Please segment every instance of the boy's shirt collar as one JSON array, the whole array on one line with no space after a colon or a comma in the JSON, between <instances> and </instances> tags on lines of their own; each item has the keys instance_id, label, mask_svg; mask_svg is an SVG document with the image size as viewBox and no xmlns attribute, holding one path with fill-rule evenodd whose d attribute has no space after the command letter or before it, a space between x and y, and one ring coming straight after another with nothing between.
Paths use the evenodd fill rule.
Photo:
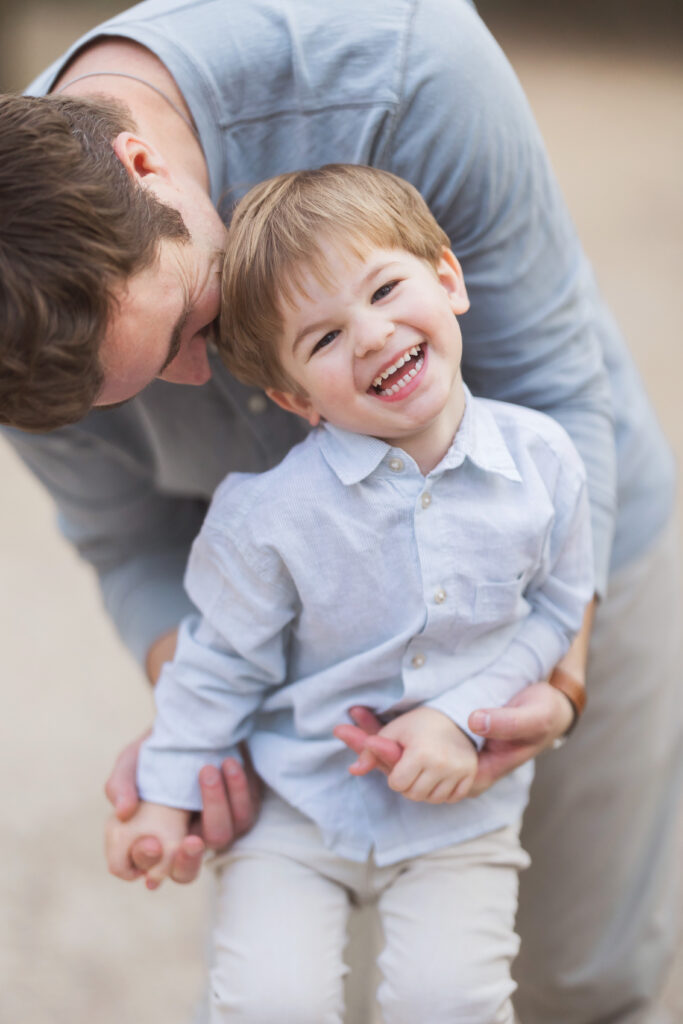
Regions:
<instances>
[{"instance_id":1,"label":"boy's shirt collar","mask_svg":"<svg viewBox=\"0 0 683 1024\"><path fill-rule=\"evenodd\" d=\"M456 469L467 459L484 471L498 474L512 481L521 482L521 477L494 417L484 402L474 402L468 388L464 385L465 399L465 412L452 444L443 458L428 476L438 475L447 470ZM381 439L348 431L324 422L318 430L318 443L327 462L342 484L349 486L360 482L370 476L385 460L388 466L390 459L399 454L418 470L411 458L399 448L391 446Z\"/></svg>"}]
</instances>

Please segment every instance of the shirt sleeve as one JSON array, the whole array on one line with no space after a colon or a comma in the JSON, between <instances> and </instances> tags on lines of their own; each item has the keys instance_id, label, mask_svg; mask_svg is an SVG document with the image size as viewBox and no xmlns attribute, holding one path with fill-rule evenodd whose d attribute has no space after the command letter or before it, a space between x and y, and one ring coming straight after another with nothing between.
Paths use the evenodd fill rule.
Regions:
<instances>
[{"instance_id":1,"label":"shirt sleeve","mask_svg":"<svg viewBox=\"0 0 683 1024\"><path fill-rule=\"evenodd\" d=\"M259 553L248 549L243 537L239 547L229 537L240 537L240 529L219 536L206 526L193 544L185 585L203 616L189 616L181 626L175 659L164 668L154 692L157 710L153 732L141 749L138 767L138 785L142 798L166 805L198 810L202 807L197 775L204 764L220 764L251 731L255 714L269 690L286 681L289 626L299 607L295 589L275 553L266 547Z\"/></svg>"},{"instance_id":2,"label":"shirt sleeve","mask_svg":"<svg viewBox=\"0 0 683 1024\"><path fill-rule=\"evenodd\" d=\"M562 424L572 438L587 468L592 520L597 590L605 588L616 506L616 460L611 397L601 340L616 329L600 302L589 267L557 185L538 130L518 80L504 56L471 6L447 0L426 0L417 7L405 57L400 106L390 147L384 158L389 169L415 183L449 237L463 268L472 310L462 320L464 342L463 373L473 393L545 411Z\"/></svg>"},{"instance_id":3,"label":"shirt sleeve","mask_svg":"<svg viewBox=\"0 0 683 1024\"><path fill-rule=\"evenodd\" d=\"M142 664L153 641L177 625L194 608L183 588L183 575L191 544L201 525L208 504L200 499L164 494L157 488L138 439L126 447L112 438L98 436L76 426L44 435L32 435L9 429L3 432L24 462L47 489L56 504L59 529L97 572L105 606L124 642Z\"/></svg>"},{"instance_id":4,"label":"shirt sleeve","mask_svg":"<svg viewBox=\"0 0 683 1024\"><path fill-rule=\"evenodd\" d=\"M548 678L549 674L566 651L582 623L585 609L593 594L590 519L585 481L576 459L570 452L570 463L561 468L554 495L555 513L552 528L547 537L541 564L525 589L529 612L501 657L480 672L425 704L448 715L473 741L480 750L485 740L470 731L467 722L472 711L482 708L503 706L524 687Z\"/></svg>"}]
</instances>

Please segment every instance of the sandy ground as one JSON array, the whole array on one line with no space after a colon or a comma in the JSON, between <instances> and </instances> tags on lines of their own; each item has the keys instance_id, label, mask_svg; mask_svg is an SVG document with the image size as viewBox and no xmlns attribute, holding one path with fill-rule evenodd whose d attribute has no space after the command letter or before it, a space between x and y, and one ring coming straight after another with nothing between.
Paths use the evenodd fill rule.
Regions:
<instances>
[{"instance_id":1,"label":"sandy ground","mask_svg":"<svg viewBox=\"0 0 683 1024\"><path fill-rule=\"evenodd\" d=\"M152 895L107 877L101 851L101 826L107 811L101 788L116 751L150 720L151 704L147 688L104 617L92 576L58 536L50 503L6 447L0 446L0 477L4 499L0 504L0 627L4 669L0 678L0 805L5 809L0 824L0 905L0 1021L27 1024L136 1023L185 1024L202 978L204 883L185 889L169 886ZM581 234L679 457L683 454L683 424L679 397L683 358L680 340L683 205L681 195L683 70L655 53L604 53L546 40L522 43L506 35L504 42L526 87ZM666 998L676 1020L683 1020L683 955Z\"/></svg>"}]
</instances>

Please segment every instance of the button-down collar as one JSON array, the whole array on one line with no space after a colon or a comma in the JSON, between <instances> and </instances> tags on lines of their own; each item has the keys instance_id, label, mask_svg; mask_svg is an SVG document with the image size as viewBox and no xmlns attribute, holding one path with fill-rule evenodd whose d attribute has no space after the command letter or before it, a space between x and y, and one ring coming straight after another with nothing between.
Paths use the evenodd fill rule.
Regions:
<instances>
[{"instance_id":1,"label":"button-down collar","mask_svg":"<svg viewBox=\"0 0 683 1024\"><path fill-rule=\"evenodd\" d=\"M430 475L457 468L468 458L483 471L499 474L512 481L521 482L521 477L494 417L485 405L473 402L469 389L465 388L465 411L454 440L446 454ZM342 483L348 485L356 484L370 476L390 453L397 450L381 439L354 433L324 422L321 426L320 448L330 467Z\"/></svg>"}]
</instances>

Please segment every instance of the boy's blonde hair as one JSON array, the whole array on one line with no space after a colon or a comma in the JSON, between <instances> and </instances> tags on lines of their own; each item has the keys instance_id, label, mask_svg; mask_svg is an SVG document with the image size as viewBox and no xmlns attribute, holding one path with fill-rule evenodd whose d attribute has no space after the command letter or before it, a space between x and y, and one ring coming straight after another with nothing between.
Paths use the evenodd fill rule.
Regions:
<instances>
[{"instance_id":1,"label":"boy's blonde hair","mask_svg":"<svg viewBox=\"0 0 683 1024\"><path fill-rule=\"evenodd\" d=\"M302 292L302 273L310 269L325 286L331 285L325 254L336 244L363 258L371 247L403 250L436 266L449 239L436 222L422 197L412 185L388 172L364 166L339 164L281 175L254 186L236 206L229 231L222 280L222 306L218 346L223 360L235 377L249 385L295 391L296 387L286 376L279 360L278 341L282 332L282 303L294 304L296 292Z\"/></svg>"}]
</instances>

